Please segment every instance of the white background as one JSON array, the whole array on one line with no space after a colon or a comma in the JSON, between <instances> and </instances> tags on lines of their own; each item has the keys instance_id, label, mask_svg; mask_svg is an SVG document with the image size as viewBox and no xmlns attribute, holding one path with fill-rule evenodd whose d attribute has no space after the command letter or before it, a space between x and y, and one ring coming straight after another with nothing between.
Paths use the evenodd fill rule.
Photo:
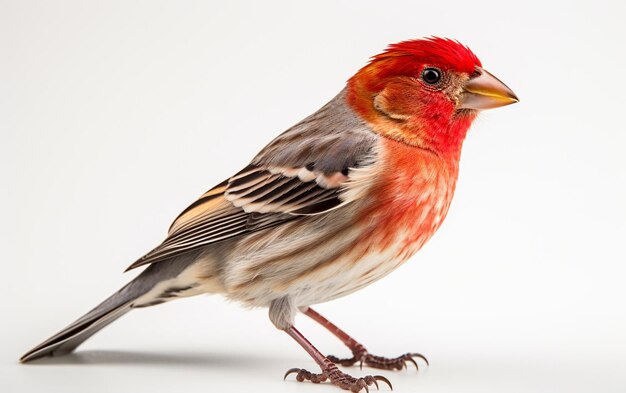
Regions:
<instances>
[{"instance_id":1,"label":"white background","mask_svg":"<svg viewBox=\"0 0 626 393\"><path fill-rule=\"evenodd\" d=\"M87 342L75 355L24 365L16 363L20 355L85 312L137 273L122 274L122 269L162 240L170 221L201 193L241 168L267 141L329 100L358 68L390 42L430 35L454 37L472 47L487 69L507 83L522 98L519 104L484 113L471 130L464 148L457 194L444 227L418 255L386 279L350 296L317 308L380 356L419 351L429 356L432 365L420 371L380 372L391 379L397 392L626 392L625 234L626 188L624 69L626 58L623 2L333 1L296 2L120 1L0 1L0 7L0 159L2 208L2 332L0 340L0 392L138 392L221 391L334 392L334 387L282 381L283 372L292 367L316 368L302 349L270 324L265 310L248 311L217 296L193 298L131 313ZM301 316L296 323L324 353L349 354L334 337ZM355 376L379 371L350 369Z\"/></svg>"}]
</instances>

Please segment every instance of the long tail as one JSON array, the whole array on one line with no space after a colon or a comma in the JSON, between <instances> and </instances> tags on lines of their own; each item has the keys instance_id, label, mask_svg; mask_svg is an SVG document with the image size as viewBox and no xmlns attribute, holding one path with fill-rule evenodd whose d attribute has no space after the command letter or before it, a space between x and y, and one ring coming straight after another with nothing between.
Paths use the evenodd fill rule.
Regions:
<instances>
[{"instance_id":1,"label":"long tail","mask_svg":"<svg viewBox=\"0 0 626 393\"><path fill-rule=\"evenodd\" d=\"M175 263L162 262L150 266L136 278L96 307L58 333L29 351L21 357L20 361L24 363L39 358L47 356L58 356L70 353L91 336L135 307L142 307L161 303L169 299L159 299L159 293L155 293L154 299L141 299L141 303L136 300L147 294L158 284L174 278L187 266L190 261L179 261ZM163 289L167 291L168 285L161 285ZM173 284L177 280L171 280Z\"/></svg>"}]
</instances>

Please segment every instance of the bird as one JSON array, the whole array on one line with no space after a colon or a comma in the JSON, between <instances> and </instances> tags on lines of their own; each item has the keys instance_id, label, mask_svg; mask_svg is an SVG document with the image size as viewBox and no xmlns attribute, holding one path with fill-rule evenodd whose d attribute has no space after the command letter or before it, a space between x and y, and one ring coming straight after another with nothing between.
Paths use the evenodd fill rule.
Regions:
<instances>
[{"instance_id":1,"label":"bird","mask_svg":"<svg viewBox=\"0 0 626 393\"><path fill-rule=\"evenodd\" d=\"M203 194L172 222L165 240L126 269L145 268L134 279L89 312L21 357L22 362L70 353L92 335L131 310L199 294L219 294L249 307L267 307L271 323L294 339L321 368L317 373L299 368L289 369L284 377L294 374L297 381L327 382L355 393L382 382L392 386L384 375L351 376L338 367L358 364L385 370L399 370L418 359L428 362L423 355L413 352L390 358L371 354L364 346L311 307L348 295L386 276L412 257L440 227L450 207L456 185L463 142L472 123L482 110L500 107L520 101L512 90L482 67L480 59L465 45L453 39L432 36L393 43L372 58L347 81L339 93L320 109L280 134L257 154L243 169ZM326 328L347 346L354 356L342 359L322 354L295 326L295 317L301 312Z\"/></svg>"}]
</instances>

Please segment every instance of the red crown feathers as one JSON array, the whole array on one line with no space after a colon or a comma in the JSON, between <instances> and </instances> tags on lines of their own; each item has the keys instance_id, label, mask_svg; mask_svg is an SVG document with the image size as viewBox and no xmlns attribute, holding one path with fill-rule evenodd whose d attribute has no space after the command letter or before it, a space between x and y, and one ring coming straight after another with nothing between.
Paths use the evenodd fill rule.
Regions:
<instances>
[{"instance_id":1,"label":"red crown feathers","mask_svg":"<svg viewBox=\"0 0 626 393\"><path fill-rule=\"evenodd\" d=\"M409 71L419 65L430 65L462 72L473 73L476 67L482 67L481 62L469 48L455 40L437 37L428 37L428 38L409 40L389 45L385 51L373 57L370 64L384 59L395 58L394 67L396 71L400 71L404 70Z\"/></svg>"}]
</instances>

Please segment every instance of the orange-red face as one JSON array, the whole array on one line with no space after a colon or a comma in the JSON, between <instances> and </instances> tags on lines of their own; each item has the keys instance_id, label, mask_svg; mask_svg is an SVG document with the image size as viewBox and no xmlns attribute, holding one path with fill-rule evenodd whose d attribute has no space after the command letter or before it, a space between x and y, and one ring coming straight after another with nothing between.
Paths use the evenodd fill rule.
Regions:
<instances>
[{"instance_id":1,"label":"orange-red face","mask_svg":"<svg viewBox=\"0 0 626 393\"><path fill-rule=\"evenodd\" d=\"M430 38L402 42L391 46L384 52L374 57L371 62L350 79L348 89L348 102L376 131L385 136L440 153L457 152L460 148L466 132L479 110L493 108L517 102L517 98L512 91L496 78L483 69L480 61L468 48L453 40L438 38Z\"/></svg>"}]
</instances>

